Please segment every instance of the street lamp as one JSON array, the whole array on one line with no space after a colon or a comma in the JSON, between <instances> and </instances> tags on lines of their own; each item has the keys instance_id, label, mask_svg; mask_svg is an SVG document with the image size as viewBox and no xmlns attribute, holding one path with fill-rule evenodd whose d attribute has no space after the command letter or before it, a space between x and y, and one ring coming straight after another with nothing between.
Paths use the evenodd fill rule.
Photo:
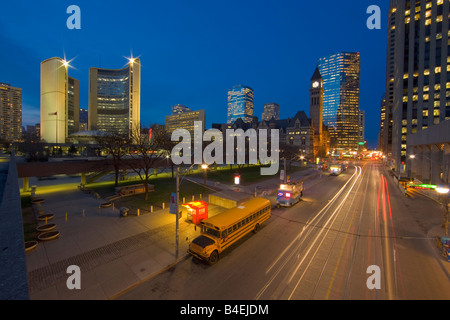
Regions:
<instances>
[{"instance_id":1,"label":"street lamp","mask_svg":"<svg viewBox=\"0 0 450 320\"><path fill-rule=\"evenodd\" d=\"M207 173L208 165L206 164L202 164L201 168L203 169L204 173L204 184L206 187L207 181Z\"/></svg>"},{"instance_id":2,"label":"street lamp","mask_svg":"<svg viewBox=\"0 0 450 320\"><path fill-rule=\"evenodd\" d=\"M441 184L442 185L439 185L436 189L436 190L439 194L444 195L448 194L450 190L449 187Z\"/></svg>"}]
</instances>

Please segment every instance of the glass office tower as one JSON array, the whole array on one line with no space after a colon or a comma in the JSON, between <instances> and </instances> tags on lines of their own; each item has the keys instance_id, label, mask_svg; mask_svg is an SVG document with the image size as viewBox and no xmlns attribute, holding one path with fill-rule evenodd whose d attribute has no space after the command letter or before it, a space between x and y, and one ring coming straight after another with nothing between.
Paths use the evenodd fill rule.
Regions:
<instances>
[{"instance_id":1,"label":"glass office tower","mask_svg":"<svg viewBox=\"0 0 450 320\"><path fill-rule=\"evenodd\" d=\"M230 124L234 123L237 119L241 118L245 123L249 123L253 120L254 110L254 90L251 88L243 85L239 85L228 91L228 110L227 123Z\"/></svg>"},{"instance_id":2,"label":"glass office tower","mask_svg":"<svg viewBox=\"0 0 450 320\"><path fill-rule=\"evenodd\" d=\"M140 59L132 59L126 68L120 69L110 69L90 68L89 99L89 130L97 130L114 134L130 138L132 137L132 130L137 130L140 126Z\"/></svg>"},{"instance_id":3,"label":"glass office tower","mask_svg":"<svg viewBox=\"0 0 450 320\"><path fill-rule=\"evenodd\" d=\"M323 80L323 123L329 127L331 148L344 149L358 149L359 137L360 80L360 53L336 53L319 59L319 70Z\"/></svg>"}]
</instances>

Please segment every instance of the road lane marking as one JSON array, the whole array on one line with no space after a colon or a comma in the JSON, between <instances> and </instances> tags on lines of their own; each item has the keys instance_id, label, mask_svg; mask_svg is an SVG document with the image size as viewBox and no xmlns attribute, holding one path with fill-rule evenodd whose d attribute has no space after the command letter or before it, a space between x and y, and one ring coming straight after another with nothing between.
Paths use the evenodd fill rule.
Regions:
<instances>
[{"instance_id":1,"label":"road lane marking","mask_svg":"<svg viewBox=\"0 0 450 320\"><path fill-rule=\"evenodd\" d=\"M313 242L310 246L304 257L300 263L299 263L289 279L288 283L290 283L300 267L301 266L319 237L325 229L324 229L330 222L330 220L334 218L333 224L338 217L337 213L342 207L346 201L351 192L352 192L355 185L358 182L361 175L362 171L359 166L360 171L357 177L345 197L331 215L324 226L324 228L320 230L319 234L315 238ZM331 229L327 229L327 233L323 236L322 240L316 249L308 264L293 289L288 299L290 301L294 293L297 289L305 274L317 253L325 239L327 235Z\"/></svg>"},{"instance_id":2,"label":"road lane marking","mask_svg":"<svg viewBox=\"0 0 450 320\"><path fill-rule=\"evenodd\" d=\"M296 237L274 261L269 267L266 271L267 275L281 259L288 251L296 241L300 240L303 233L311 223L320 217L322 213L328 209L337 199L342 192L344 191L347 186L355 177L358 173L358 168L360 167L355 167L356 169L355 173L353 174L345 184L337 193L325 207L318 212L313 218L309 220L302 230ZM279 266L275 272L270 278L269 280L258 293L254 299L259 300L262 295L267 289L282 270L289 260L295 253L296 251L302 243L300 243L285 259L283 263ZM312 228L310 232L312 232Z\"/></svg>"}]
</instances>

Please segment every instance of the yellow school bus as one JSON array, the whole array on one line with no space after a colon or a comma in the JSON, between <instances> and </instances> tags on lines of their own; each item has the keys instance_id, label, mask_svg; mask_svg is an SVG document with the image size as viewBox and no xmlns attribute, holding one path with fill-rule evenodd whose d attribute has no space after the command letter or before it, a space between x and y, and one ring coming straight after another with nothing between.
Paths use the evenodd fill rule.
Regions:
<instances>
[{"instance_id":1,"label":"yellow school bus","mask_svg":"<svg viewBox=\"0 0 450 320\"><path fill-rule=\"evenodd\" d=\"M258 232L262 224L271 217L271 201L261 198L255 198L223 213L205 220L201 221L201 235L190 243L188 252L193 256L206 262L213 266L219 259L219 255L237 241L246 235L251 232Z\"/></svg>"}]
</instances>

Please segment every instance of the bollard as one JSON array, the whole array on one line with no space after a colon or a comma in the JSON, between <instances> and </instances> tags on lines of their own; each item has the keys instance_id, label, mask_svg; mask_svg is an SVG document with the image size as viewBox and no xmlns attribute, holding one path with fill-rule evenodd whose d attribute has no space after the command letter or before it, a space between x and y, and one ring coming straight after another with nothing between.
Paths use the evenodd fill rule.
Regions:
<instances>
[{"instance_id":1,"label":"bollard","mask_svg":"<svg viewBox=\"0 0 450 320\"><path fill-rule=\"evenodd\" d=\"M202 199L202 194L200 194L199 197L199 199Z\"/></svg>"},{"instance_id":2,"label":"bollard","mask_svg":"<svg viewBox=\"0 0 450 320\"><path fill-rule=\"evenodd\" d=\"M137 212L137 216L140 216L140 209L138 207Z\"/></svg>"},{"instance_id":3,"label":"bollard","mask_svg":"<svg viewBox=\"0 0 450 320\"><path fill-rule=\"evenodd\" d=\"M165 203L163 201L162 205L162 209L165 209Z\"/></svg>"},{"instance_id":4,"label":"bollard","mask_svg":"<svg viewBox=\"0 0 450 320\"><path fill-rule=\"evenodd\" d=\"M183 199L183 203L186 203L185 198L184 196Z\"/></svg>"},{"instance_id":5,"label":"bollard","mask_svg":"<svg viewBox=\"0 0 450 320\"><path fill-rule=\"evenodd\" d=\"M195 200L195 196L193 194L192 196L192 202L196 201Z\"/></svg>"},{"instance_id":6,"label":"bollard","mask_svg":"<svg viewBox=\"0 0 450 320\"><path fill-rule=\"evenodd\" d=\"M84 218L85 214L85 209L83 209L82 215Z\"/></svg>"},{"instance_id":7,"label":"bollard","mask_svg":"<svg viewBox=\"0 0 450 320\"><path fill-rule=\"evenodd\" d=\"M151 205L150 208L150 212L153 213L153 205Z\"/></svg>"},{"instance_id":8,"label":"bollard","mask_svg":"<svg viewBox=\"0 0 450 320\"><path fill-rule=\"evenodd\" d=\"M65 222L67 222L68 215L66 211L65 216Z\"/></svg>"}]
</instances>

